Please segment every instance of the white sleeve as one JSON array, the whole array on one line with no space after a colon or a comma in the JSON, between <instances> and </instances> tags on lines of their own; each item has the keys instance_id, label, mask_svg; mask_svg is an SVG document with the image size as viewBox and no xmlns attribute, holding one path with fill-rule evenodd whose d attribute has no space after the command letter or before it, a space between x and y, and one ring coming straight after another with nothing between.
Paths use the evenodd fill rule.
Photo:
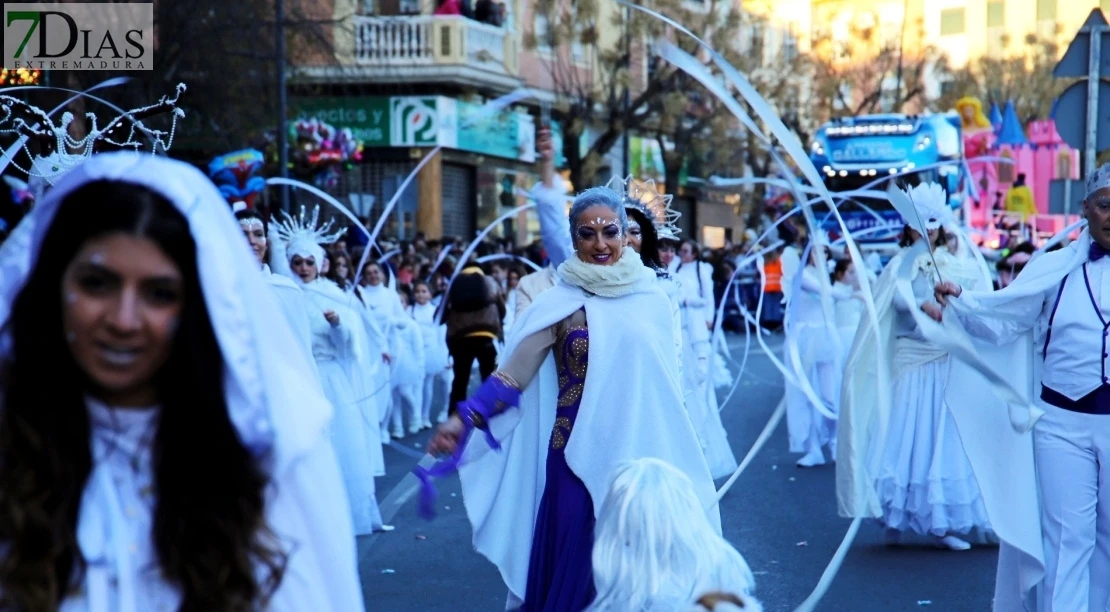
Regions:
<instances>
[{"instance_id":1,"label":"white sleeve","mask_svg":"<svg viewBox=\"0 0 1110 612\"><path fill-rule=\"evenodd\" d=\"M700 282L700 289L699 294L704 302L703 309L706 322L710 324L714 320L716 313L715 296L714 298L713 268L712 264L702 262L706 265L698 265L698 271Z\"/></svg>"},{"instance_id":2,"label":"white sleeve","mask_svg":"<svg viewBox=\"0 0 1110 612\"><path fill-rule=\"evenodd\" d=\"M1055 300L1056 291L1052 290L1052 302L1047 301L1047 294L1037 294L1015 298L1006 308L1011 317L1005 319L992 316L992 312L985 309L971 296L962 296L953 300L959 306L953 309L969 334L987 342L1000 346L1015 340L1019 335L1032 329L1047 307L1051 307Z\"/></svg>"},{"instance_id":3,"label":"white sleeve","mask_svg":"<svg viewBox=\"0 0 1110 612\"><path fill-rule=\"evenodd\" d=\"M560 190L547 187L541 182L534 186L532 190L532 195L536 203L536 210L540 223L542 240L552 265L557 267L571 256L573 251L571 241L569 221L564 203L567 196Z\"/></svg>"},{"instance_id":4,"label":"white sleeve","mask_svg":"<svg viewBox=\"0 0 1110 612\"><path fill-rule=\"evenodd\" d=\"M267 609L282 612L300 612L306 610L324 610L340 612L361 612L365 610L357 567L356 543L338 463L330 442L322 437L316 447L302 458L296 460L272 483L266 510L269 525L279 539L288 558L283 578Z\"/></svg>"}]
</instances>

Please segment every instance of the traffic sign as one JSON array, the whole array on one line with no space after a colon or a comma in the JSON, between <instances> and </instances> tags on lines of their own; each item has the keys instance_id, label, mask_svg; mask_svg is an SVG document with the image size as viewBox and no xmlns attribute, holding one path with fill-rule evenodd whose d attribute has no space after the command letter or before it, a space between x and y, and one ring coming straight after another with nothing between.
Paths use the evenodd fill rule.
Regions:
<instances>
[{"instance_id":1,"label":"traffic sign","mask_svg":"<svg viewBox=\"0 0 1110 612\"><path fill-rule=\"evenodd\" d=\"M1087 133L1086 108L1088 100L1087 81L1083 80L1075 83L1066 89L1057 102L1056 121L1057 131L1067 144L1082 151L1086 145L1085 141ZM1100 81L1098 95L1100 113L1096 114L1097 127L1095 149L1101 151L1110 148L1110 82Z\"/></svg>"},{"instance_id":2,"label":"traffic sign","mask_svg":"<svg viewBox=\"0 0 1110 612\"><path fill-rule=\"evenodd\" d=\"M1104 36L1107 32L1103 28L1110 26L1100 10L1096 8L1090 14L1086 21L1070 44L1055 68L1053 74L1057 78L1085 78L1089 75L1090 35L1093 30L1100 29ZM1100 74L1110 75L1110 45L1102 44L1099 64Z\"/></svg>"},{"instance_id":3,"label":"traffic sign","mask_svg":"<svg viewBox=\"0 0 1110 612\"><path fill-rule=\"evenodd\" d=\"M1104 136L1099 117L1106 117L1110 108L1101 75L1109 72L1104 67L1108 62L1110 44L1103 45L1105 35L1110 32L1110 27L1100 10L1096 8L1090 14L1054 70L1055 78L1078 77L1086 79L1070 87L1060 99L1056 114L1057 129L1063 135L1067 133L1066 141L1078 148L1081 141L1083 145L1084 176L1094 172L1097 152L1110 144L1110 132ZM1076 137L1077 133L1082 135L1081 140Z\"/></svg>"}]
</instances>

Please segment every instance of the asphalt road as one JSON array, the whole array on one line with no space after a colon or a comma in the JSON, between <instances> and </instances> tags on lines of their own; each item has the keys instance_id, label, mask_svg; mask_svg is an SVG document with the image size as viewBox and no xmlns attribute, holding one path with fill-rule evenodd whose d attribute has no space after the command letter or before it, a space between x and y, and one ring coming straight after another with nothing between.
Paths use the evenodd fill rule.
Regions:
<instances>
[{"instance_id":1,"label":"asphalt road","mask_svg":"<svg viewBox=\"0 0 1110 612\"><path fill-rule=\"evenodd\" d=\"M457 478L439 482L438 518L428 523L415 514L416 484L407 474L422 456L427 434L406 438L386 450L388 475L377 480L378 498L387 521L396 526L396 531L359 538L359 564L368 610L447 612L499 612L504 609L506 591L495 567L473 550ZM756 575L757 593L767 612L790 612L809 595L841 541L850 521L836 516L834 464L811 469L795 468L796 456L788 453L784 421L720 504L725 536L746 558ZM840 571L817 610L833 612L909 611L982 612L990 611L997 548L984 545L965 552L938 551L923 541L894 548L885 547L879 526L864 524ZM756 349L752 353L738 390L721 414L738 461L749 451L782 396L782 378L768 358ZM737 361L742 353L742 340L731 337ZM781 337L770 338L772 350L781 346Z\"/></svg>"}]
</instances>

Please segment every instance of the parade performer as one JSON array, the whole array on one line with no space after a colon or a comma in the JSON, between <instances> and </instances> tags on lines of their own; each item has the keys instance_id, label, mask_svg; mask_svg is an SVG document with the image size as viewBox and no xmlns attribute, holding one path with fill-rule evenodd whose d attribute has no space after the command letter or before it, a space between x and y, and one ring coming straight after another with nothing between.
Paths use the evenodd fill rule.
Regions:
<instances>
[{"instance_id":1,"label":"parade performer","mask_svg":"<svg viewBox=\"0 0 1110 612\"><path fill-rule=\"evenodd\" d=\"M698 246L693 240L684 240L679 247L679 263L675 266L673 275L678 285L677 301L680 307L682 334L682 374L686 392L686 407L700 440L713 477L722 478L731 474L738 466L720 417L714 382L710 375L710 354L713 349L711 342L715 308L711 265L702 262L698 254Z\"/></svg>"},{"instance_id":2,"label":"parade performer","mask_svg":"<svg viewBox=\"0 0 1110 612\"><path fill-rule=\"evenodd\" d=\"M377 335L377 340L384 341L386 349L383 358L389 367L376 369L375 384L388 390L379 404L379 421L382 441L387 441L392 437L400 439L404 437L404 430L398 427L390 431L391 418L394 408L393 393L394 385L392 373L396 368L393 357L394 347L399 345L396 337L395 322L406 316L398 294L386 284L382 264L372 260L364 264L360 279L361 285L356 289L364 305L374 320L374 324L380 331Z\"/></svg>"},{"instance_id":3,"label":"parade performer","mask_svg":"<svg viewBox=\"0 0 1110 612\"><path fill-rule=\"evenodd\" d=\"M191 609L362 610L351 525L342 504L343 484L325 431L332 409L310 376L311 367L244 245L240 228L220 194L201 172L186 164L133 151L94 156L63 177L30 214L33 225L26 273L0 275L0 330L10 341L0 356L0 386L4 408L0 421L0 596L5 607L27 610L124 610Z\"/></svg>"},{"instance_id":4,"label":"parade performer","mask_svg":"<svg viewBox=\"0 0 1110 612\"><path fill-rule=\"evenodd\" d=\"M360 398L354 393L357 386L353 378L356 373L360 352L367 350L368 343L361 319L352 306L353 297L321 275L318 263L325 261L325 251L321 245L333 242L339 234L329 233L332 223L319 225L319 207L314 207L310 217L303 206L296 218L282 212L284 220L272 226L273 264L279 271L300 283L311 306L312 353L315 358L324 390L336 413L330 431L342 468L355 534L361 535L385 529L375 497L372 462Z\"/></svg>"},{"instance_id":5,"label":"parade performer","mask_svg":"<svg viewBox=\"0 0 1110 612\"><path fill-rule=\"evenodd\" d=\"M1110 569L1110 489L1104 482L1110 449L1110 427L1105 420L1110 412L1110 385L1106 374L1110 287L1106 274L1110 261L1105 256L1110 248L1110 165L1104 165L1087 178L1083 212L1088 226L1069 247L1035 256L1007 288L993 293L968 290L949 280L936 289L970 334L1002 347L1008 359L1000 366L1035 397L1036 406L1044 411L1029 444L1012 448L1012 458L993 448L996 461L1033 468L1034 462L1023 454L1035 454L1035 474L1009 469L1007 477L1038 493L1037 503L1022 504L1024 531L1041 534L1033 547L1004 539L995 596L995 610L1033 610L1040 612L1103 610L1110 604L1110 584L1105 578ZM964 434L991 437L993 432L978 430Z\"/></svg>"},{"instance_id":6,"label":"parade performer","mask_svg":"<svg viewBox=\"0 0 1110 612\"><path fill-rule=\"evenodd\" d=\"M376 319L365 305L362 296L354 282L351 258L345 251L340 249L337 241L330 252L326 254L325 262L328 266L325 276L347 295L347 306L360 316L362 326L354 326L360 347L367 347L356 351L355 360L347 362L347 372L352 384L364 427L366 443L370 452L371 466L375 478L386 474L383 447L383 439L379 422L381 401L388 399L389 392L388 385L379 386L379 373L388 372L390 355L387 349L387 341Z\"/></svg>"},{"instance_id":7,"label":"parade performer","mask_svg":"<svg viewBox=\"0 0 1110 612\"><path fill-rule=\"evenodd\" d=\"M670 462L690 478L713 529L719 533L720 522L713 483L690 421L680 409L683 399L669 302L654 274L625 243L628 224L621 195L605 188L592 188L578 195L570 212L575 254L559 267L560 283L540 295L518 322L499 370L438 430L429 450L454 455L427 473L418 470L426 484L460 464L464 498L477 549L497 565L510 591L509 607L522 604L524 610L582 610L594 597L591 557L596 509L608 490L614 469L625 460L651 456ZM558 376L536 377L537 371L553 352ZM557 380L559 386L540 394L534 383ZM426 487L423 507L428 512L434 493ZM484 436L472 437L475 428L484 431Z\"/></svg>"},{"instance_id":8,"label":"parade performer","mask_svg":"<svg viewBox=\"0 0 1110 612\"><path fill-rule=\"evenodd\" d=\"M940 309L932 297L934 284L957 268L955 259L942 248L945 235L941 227L950 216L943 187L927 182L904 194L912 201L912 216L904 219L902 250L894 257L880 278L874 294L880 326L878 336L872 325L861 325L848 359L842 393L837 461L838 497L842 516L871 516L877 504L889 543L898 543L906 530L933 537L937 545L953 550L966 550L971 546L955 534L965 534L976 528L987 531L990 526L982 495L946 401L950 370L949 354L924 338L911 312L920 306L934 312ZM882 434L871 429L878 404L875 383L879 366L891 371L890 412L884 447L877 447ZM906 303L895 284L903 268L908 268L915 303ZM912 227L919 217L929 236L923 236ZM887 363L878 363L878 342L882 344Z\"/></svg>"},{"instance_id":9,"label":"parade performer","mask_svg":"<svg viewBox=\"0 0 1110 612\"><path fill-rule=\"evenodd\" d=\"M592 558L598 596L587 612L620 612L631 610L650 612L673 612L693 605L708 593L723 592L738 596L744 611L760 611L760 604L751 596L755 586L754 576L742 555L714 529L702 510L701 503L689 478L671 465L654 458L641 458L619 465L598 515L596 541Z\"/></svg>"},{"instance_id":10,"label":"parade performer","mask_svg":"<svg viewBox=\"0 0 1110 612\"><path fill-rule=\"evenodd\" d=\"M827 444L831 456L835 459L837 423L835 416L838 411L843 364L840 351L836 350L840 340L835 318L835 305L852 299L854 291L846 287L822 282L820 276L829 274L818 266L820 261L814 248L810 248L806 265L801 269L794 298L788 306L788 315L786 321L786 347L796 348L801 370L795 374L804 377L823 404L820 408L814 405L805 392L797 385L787 384L785 393L790 452L805 454L797 462L798 467L813 467L826 463L823 449ZM824 262L833 260L831 250L817 237L814 246L825 250Z\"/></svg>"},{"instance_id":11,"label":"parade performer","mask_svg":"<svg viewBox=\"0 0 1110 612\"><path fill-rule=\"evenodd\" d=\"M419 326L423 345L425 369L423 379L421 415L421 427L427 429L432 427L431 415L433 402L437 396L445 399L449 397L453 374L452 366L446 340L446 325L437 322L435 315L436 307L430 303L432 297L430 285L423 281L417 281L414 286L414 303L409 309L409 314ZM444 403L436 421L442 423L446 421L448 414L448 404Z\"/></svg>"},{"instance_id":12,"label":"parade performer","mask_svg":"<svg viewBox=\"0 0 1110 612\"><path fill-rule=\"evenodd\" d=\"M300 342L315 370L315 362L311 357L311 338L309 310L302 290L295 282L285 275L273 274L266 262L269 250L268 227L261 214L253 210L240 210L234 214L247 240L255 259L261 267L265 279L296 337Z\"/></svg>"}]
</instances>

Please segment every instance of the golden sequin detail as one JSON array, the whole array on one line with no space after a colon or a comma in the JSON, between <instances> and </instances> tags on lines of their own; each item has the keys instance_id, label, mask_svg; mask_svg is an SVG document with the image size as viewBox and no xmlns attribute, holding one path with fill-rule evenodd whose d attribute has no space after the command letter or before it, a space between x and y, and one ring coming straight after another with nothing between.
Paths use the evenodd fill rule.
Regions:
<instances>
[{"instance_id":1,"label":"golden sequin detail","mask_svg":"<svg viewBox=\"0 0 1110 612\"><path fill-rule=\"evenodd\" d=\"M559 375L559 382L560 394L557 406L562 407L572 406L581 398L586 374L588 349L589 345L588 338L584 336L576 338L566 345L566 338L575 332L586 332L587 328L583 326L569 327L561 332L557 345L560 349L556 351L556 364Z\"/></svg>"},{"instance_id":2,"label":"golden sequin detail","mask_svg":"<svg viewBox=\"0 0 1110 612\"><path fill-rule=\"evenodd\" d=\"M572 424L568 417L558 417L555 422L550 443L552 449L558 450L565 447L571 430Z\"/></svg>"}]
</instances>

